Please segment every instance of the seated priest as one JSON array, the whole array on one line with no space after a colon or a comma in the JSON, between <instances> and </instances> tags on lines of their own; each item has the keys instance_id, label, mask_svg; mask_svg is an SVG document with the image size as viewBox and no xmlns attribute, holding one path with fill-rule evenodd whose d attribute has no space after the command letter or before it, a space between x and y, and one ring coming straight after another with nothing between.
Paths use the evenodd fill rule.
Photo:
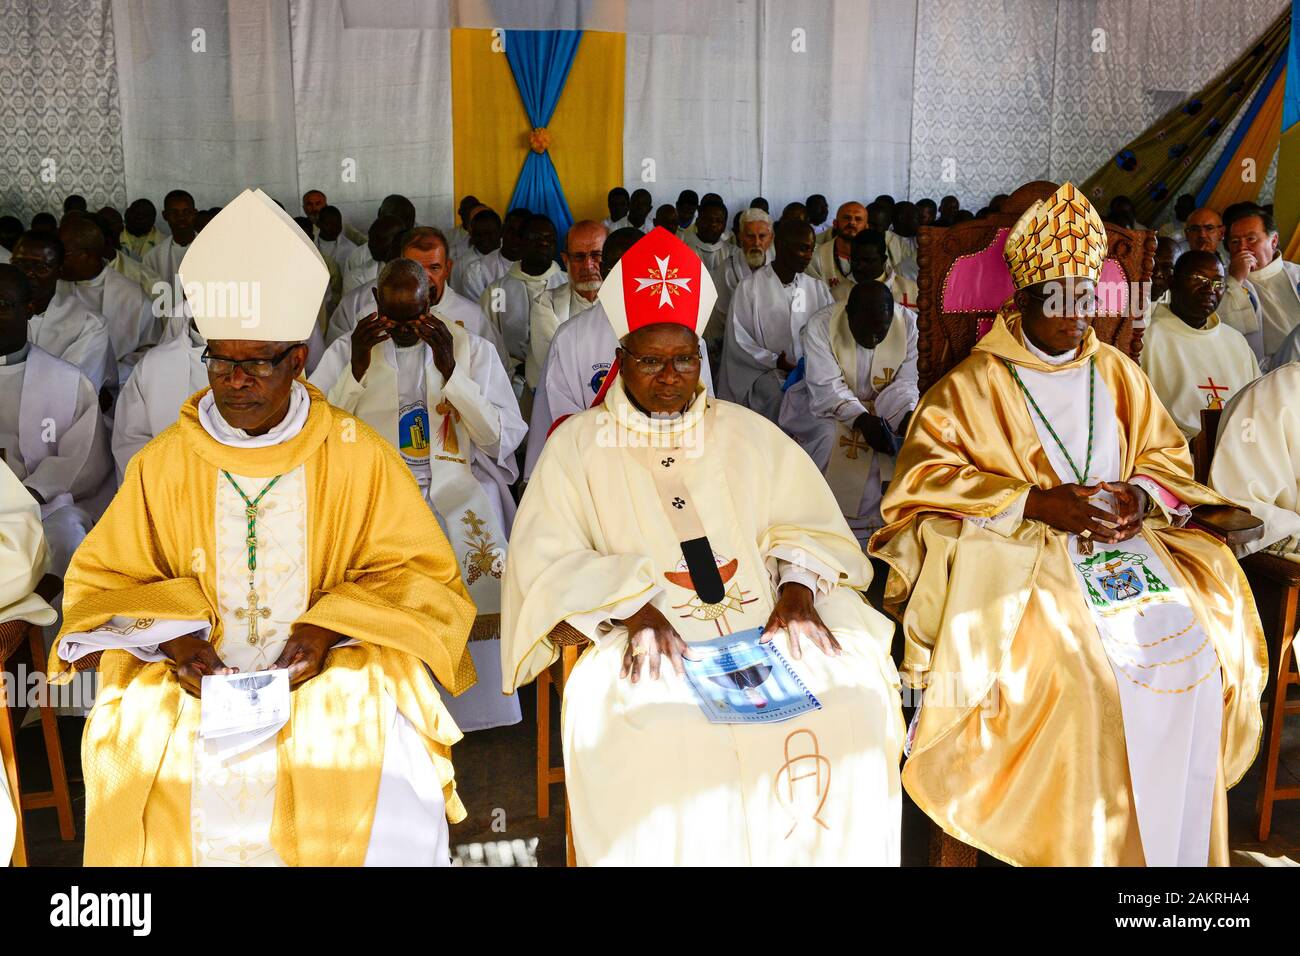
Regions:
<instances>
[{"instance_id":1,"label":"seated priest","mask_svg":"<svg viewBox=\"0 0 1300 956\"><path fill-rule=\"evenodd\" d=\"M1189 441L1201 432L1201 410L1223 408L1224 402L1260 375L1257 360L1244 335L1221 321L1216 311L1226 289L1223 268L1212 252L1189 251L1178 259L1170 281L1168 302L1154 301L1139 360L1161 402Z\"/></svg>"},{"instance_id":2,"label":"seated priest","mask_svg":"<svg viewBox=\"0 0 1300 956\"><path fill-rule=\"evenodd\" d=\"M4 462L0 460L0 635L22 627L21 622L45 626L55 623L57 615L42 596L48 594L47 553L38 503ZM17 805L8 783L8 773L0 771L0 865L7 866L13 854L17 829ZM0 719L9 720L9 715L5 714Z\"/></svg>"},{"instance_id":3,"label":"seated priest","mask_svg":"<svg viewBox=\"0 0 1300 956\"><path fill-rule=\"evenodd\" d=\"M862 230L853 239L851 257L854 282L877 280L888 286L896 304L915 311L918 304L918 288L915 282L905 277L891 265L886 241L883 233L873 230ZM845 297L852 286L842 282L834 291L837 302Z\"/></svg>"},{"instance_id":4,"label":"seated priest","mask_svg":"<svg viewBox=\"0 0 1300 956\"><path fill-rule=\"evenodd\" d=\"M1247 509L1265 523L1265 536L1247 546L1247 552L1264 550L1292 561L1300 561L1300 422L1293 399L1300 395L1300 363L1291 362L1278 367L1244 388L1227 404L1219 428L1217 445L1209 476L1210 485L1220 494Z\"/></svg>"},{"instance_id":5,"label":"seated priest","mask_svg":"<svg viewBox=\"0 0 1300 956\"><path fill-rule=\"evenodd\" d=\"M812 315L833 302L828 283L805 272L814 252L814 233L808 222L796 220L780 224L776 231L774 260L743 279L735 290L727 319L718 387L720 396L743 405L775 423L791 375L802 358L802 331Z\"/></svg>"},{"instance_id":6,"label":"seated priest","mask_svg":"<svg viewBox=\"0 0 1300 956\"><path fill-rule=\"evenodd\" d=\"M465 647L475 613L444 537L396 449L366 424L328 405L320 391L298 380L329 273L312 241L267 195L248 189L217 214L190 246L180 271L203 338L211 387L189 397L177 421L132 458L119 493L76 555L65 584L64 625L48 666L55 682L68 681L73 671L98 667L101 688L86 725L82 751L86 790L86 865L448 865L447 822L463 818L449 750L461 736L436 692L430 673L457 693L475 681ZM268 735L244 749L224 744L199 700L222 690L238 726ZM251 723L250 689L273 693L287 676L287 713ZM257 299L223 294L232 286L259 288Z\"/></svg>"},{"instance_id":7,"label":"seated priest","mask_svg":"<svg viewBox=\"0 0 1300 956\"><path fill-rule=\"evenodd\" d=\"M557 659L560 644L591 640L566 683L561 727L575 852L581 864L690 865L895 864L899 863L901 713L889 647L893 627L862 599L872 571L824 481L805 453L760 415L708 396L700 380L699 334L711 313L714 294L707 269L680 240L657 228L626 252L603 284L599 299L621 344L600 405L568 419L552 433L520 506L502 588L505 691L530 681ZM776 708L782 722L714 723L706 715L704 700L735 700L756 709L781 700L769 679L787 666L821 707ZM698 698L684 671L703 652L725 646L753 664L701 678L710 696ZM715 719L733 712L714 706Z\"/></svg>"},{"instance_id":8,"label":"seated priest","mask_svg":"<svg viewBox=\"0 0 1300 956\"><path fill-rule=\"evenodd\" d=\"M804 448L824 475L852 530L863 545L881 525L880 504L882 493L893 474L895 460L909 418L918 401L916 314L895 303L888 287L874 279L853 285L847 300L827 306L812 317L803 332L806 376L786 391L778 424Z\"/></svg>"},{"instance_id":9,"label":"seated priest","mask_svg":"<svg viewBox=\"0 0 1300 956\"><path fill-rule=\"evenodd\" d=\"M72 557L100 513L111 490L103 487L111 468L108 439L95 386L76 365L55 356L28 340L28 326L34 311L32 283L14 264L0 264L0 455L39 507L50 552L50 573L61 580ZM45 596L52 599L58 590L57 586Z\"/></svg>"},{"instance_id":10,"label":"seated priest","mask_svg":"<svg viewBox=\"0 0 1300 956\"><path fill-rule=\"evenodd\" d=\"M528 355L525 367L525 380L529 389L535 390L554 335L562 324L593 307L601 282L601 253L609 232L602 224L590 220L575 222L566 234L565 249L561 255L568 281L553 288L543 290L532 302L529 320Z\"/></svg>"},{"instance_id":11,"label":"seated priest","mask_svg":"<svg viewBox=\"0 0 1300 956\"><path fill-rule=\"evenodd\" d=\"M1089 323L1107 240L1101 220L1083 193L1068 183L1027 211L1009 233L1004 250L1016 291L972 353L922 396L881 508L886 526L873 537L870 552L891 565L885 603L906 609L904 678L923 694L902 779L914 802L949 834L1008 863L1028 865L1228 865L1227 788L1239 781L1255 757L1261 728L1259 700L1267 676L1264 643L1254 603L1230 550L1201 531L1183 528L1192 505L1227 502L1194 481L1186 443L1136 363L1098 340Z\"/></svg>"},{"instance_id":12,"label":"seated priest","mask_svg":"<svg viewBox=\"0 0 1300 956\"><path fill-rule=\"evenodd\" d=\"M527 432L505 370L492 344L433 312L432 289L424 267L410 259L400 258L384 264L372 297L373 309L350 334L332 345L309 380L334 406L357 416L390 442L410 470L430 511L437 517L461 567L461 576L478 612L468 647L481 680L473 689L454 699L444 694L444 701L460 729L470 731L516 723L522 718L517 698L500 694L500 582L515 505L509 489L519 476L515 452Z\"/></svg>"},{"instance_id":13,"label":"seated priest","mask_svg":"<svg viewBox=\"0 0 1300 956\"><path fill-rule=\"evenodd\" d=\"M599 403L598 398L618 347L618 342L598 301L592 306L559 325L555 332L540 373L531 411L523 477L525 481L529 478L546 440L557 422ZM602 283L627 249L646 235L634 227L625 227L606 237L601 248L600 271ZM709 394L714 393L707 351L701 344L701 380Z\"/></svg>"}]
</instances>

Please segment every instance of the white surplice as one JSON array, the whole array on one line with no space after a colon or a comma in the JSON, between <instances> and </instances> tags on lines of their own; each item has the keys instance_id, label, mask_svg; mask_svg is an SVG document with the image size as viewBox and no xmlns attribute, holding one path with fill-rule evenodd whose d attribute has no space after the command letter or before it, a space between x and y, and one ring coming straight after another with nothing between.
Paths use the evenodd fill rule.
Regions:
<instances>
[{"instance_id":1,"label":"white surplice","mask_svg":"<svg viewBox=\"0 0 1300 956\"><path fill-rule=\"evenodd\" d=\"M178 272L188 247L179 245L172 236L167 236L150 249L143 257L142 264L145 272L155 279L166 283L174 289L183 288L179 285Z\"/></svg>"},{"instance_id":2,"label":"white surplice","mask_svg":"<svg viewBox=\"0 0 1300 956\"><path fill-rule=\"evenodd\" d=\"M283 866L270 838L278 776L275 735L252 749L223 762L195 737L192 795L192 853L195 866ZM445 806L437 773L417 731L385 691L384 706L389 716L380 784L365 866L445 866L450 864ZM271 614L260 630L258 644L232 639L222 644L222 660L245 673L265 668L278 659L293 624L309 606L307 535L311 526L305 464L281 476L259 505L259 530L274 527L274 533L259 533L258 591L266 597ZM213 507L217 550L217 611L226 634L244 634L248 628L237 612L245 607L248 588L245 504L227 481L217 481ZM125 634L127 620L115 618L97 632L65 635L60 650L69 662L99 649L121 648L146 661L164 660L158 644L183 634L208 632L207 622L186 621L160 622L148 630ZM224 422L210 393L199 404L199 418L205 430L217 441L235 447L264 447L294 438L305 424L310 403L305 389L295 384L286 418L266 435L254 437ZM246 493L258 495L267 479L231 475ZM201 702L186 694L183 708L198 708Z\"/></svg>"},{"instance_id":3,"label":"white surplice","mask_svg":"<svg viewBox=\"0 0 1300 956\"><path fill-rule=\"evenodd\" d=\"M324 240L317 235L315 241L317 247L323 256L334 261L338 267L341 277L346 271L347 263L350 255L359 247L340 231L340 235L333 240Z\"/></svg>"},{"instance_id":4,"label":"white surplice","mask_svg":"<svg viewBox=\"0 0 1300 956\"><path fill-rule=\"evenodd\" d=\"M783 283L769 264L753 273L738 285L730 306L718 385L720 397L747 406L775 423L778 416L787 374L777 368L778 358L783 352L789 361L796 362L803 356L802 331L813 314L832 303L831 291L825 282L802 273L796 273L789 284Z\"/></svg>"},{"instance_id":5,"label":"white surplice","mask_svg":"<svg viewBox=\"0 0 1300 956\"><path fill-rule=\"evenodd\" d=\"M526 481L530 476L550 430L557 419L588 409L599 391L613 361L618 342L602 306L598 303L559 326L553 338L540 374L530 418L523 476ZM701 365L700 380L710 395L715 393L705 341L700 338Z\"/></svg>"},{"instance_id":6,"label":"white surplice","mask_svg":"<svg viewBox=\"0 0 1300 956\"><path fill-rule=\"evenodd\" d=\"M191 325L183 337L175 337L148 351L137 365L122 389L117 402L112 433L112 450L119 482L124 474L128 462L136 452L165 429L177 421L180 408L189 397L209 384L206 368L200 358L207 344Z\"/></svg>"},{"instance_id":7,"label":"white surplice","mask_svg":"<svg viewBox=\"0 0 1300 956\"><path fill-rule=\"evenodd\" d=\"M458 291L467 298L478 303L483 291L489 285L507 273L514 263L502 256L499 248L467 263L460 273L461 279Z\"/></svg>"},{"instance_id":8,"label":"white surplice","mask_svg":"<svg viewBox=\"0 0 1300 956\"><path fill-rule=\"evenodd\" d=\"M378 264L371 254L368 244L360 244L349 255L343 268L343 280L342 291L344 296L353 289L375 279L378 272Z\"/></svg>"},{"instance_id":9,"label":"white surplice","mask_svg":"<svg viewBox=\"0 0 1300 956\"><path fill-rule=\"evenodd\" d=\"M488 321L496 326L507 352L512 373L515 367L527 362L529 353L530 318L534 302L546 291L567 284L567 274L553 261L540 275L532 275L525 271L521 262L512 264L504 275L490 283L479 296L479 305Z\"/></svg>"},{"instance_id":10,"label":"white surplice","mask_svg":"<svg viewBox=\"0 0 1300 956\"><path fill-rule=\"evenodd\" d=\"M163 319L154 314L153 303L140 286L106 265L97 276L87 280L72 282L58 280L58 287L62 292L74 294L91 310L105 321L117 363L118 382L124 382L143 354L162 339Z\"/></svg>"},{"instance_id":11,"label":"white surplice","mask_svg":"<svg viewBox=\"0 0 1300 956\"><path fill-rule=\"evenodd\" d=\"M525 367L525 379L530 389L536 389L553 338L559 326L571 318L593 307L596 301L594 296L589 300L575 290L571 282L550 289L544 290L533 303L530 318L528 357Z\"/></svg>"},{"instance_id":12,"label":"white surplice","mask_svg":"<svg viewBox=\"0 0 1300 956\"><path fill-rule=\"evenodd\" d=\"M28 325L28 341L55 356L76 365L89 380L97 392L106 386L114 389L118 383L117 361L107 325L103 317L89 309L70 289L57 289L44 312L30 319Z\"/></svg>"}]
</instances>

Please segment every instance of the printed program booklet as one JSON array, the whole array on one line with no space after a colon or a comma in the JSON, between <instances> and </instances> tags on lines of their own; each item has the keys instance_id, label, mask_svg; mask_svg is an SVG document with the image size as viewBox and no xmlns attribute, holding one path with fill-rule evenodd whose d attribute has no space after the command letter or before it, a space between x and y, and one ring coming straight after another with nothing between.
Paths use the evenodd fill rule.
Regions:
<instances>
[{"instance_id":1,"label":"printed program booklet","mask_svg":"<svg viewBox=\"0 0 1300 956\"><path fill-rule=\"evenodd\" d=\"M685 671L701 709L710 722L732 724L779 722L822 707L821 703L806 688L802 681L774 643L760 643L763 628L758 627L688 646L697 660L684 659Z\"/></svg>"}]
</instances>

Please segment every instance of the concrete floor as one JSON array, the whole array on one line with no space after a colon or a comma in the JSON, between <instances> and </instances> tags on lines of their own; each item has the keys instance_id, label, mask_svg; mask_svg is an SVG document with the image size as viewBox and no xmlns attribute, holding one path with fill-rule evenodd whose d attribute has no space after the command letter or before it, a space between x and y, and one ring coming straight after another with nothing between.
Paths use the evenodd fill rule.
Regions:
<instances>
[{"instance_id":1,"label":"concrete floor","mask_svg":"<svg viewBox=\"0 0 1300 956\"><path fill-rule=\"evenodd\" d=\"M461 796L470 816L451 830L452 854L468 865L565 865L565 839L562 786L552 786L552 812L546 820L537 818L535 778L535 697L531 685L520 694L525 720L516 726L470 734L454 751ZM1261 844L1256 837L1255 801L1259 774L1257 765L1229 795L1234 865L1283 865L1300 860L1300 801L1276 804L1270 840ZM26 814L30 863L45 866L77 866L81 865L84 800L79 763L79 742L84 721L64 717L60 722L66 760L71 778L78 839L65 843L59 839L55 810L30 811ZM19 731L20 766L26 771L25 788L38 790L49 786L40 727L32 726ZM925 817L905 799L902 832L903 865L925 866L930 828ZM1280 783L1290 786L1300 783L1300 719L1292 718L1285 734ZM553 709L553 761L559 763L558 706ZM993 859L981 858L982 865L998 865Z\"/></svg>"}]
</instances>

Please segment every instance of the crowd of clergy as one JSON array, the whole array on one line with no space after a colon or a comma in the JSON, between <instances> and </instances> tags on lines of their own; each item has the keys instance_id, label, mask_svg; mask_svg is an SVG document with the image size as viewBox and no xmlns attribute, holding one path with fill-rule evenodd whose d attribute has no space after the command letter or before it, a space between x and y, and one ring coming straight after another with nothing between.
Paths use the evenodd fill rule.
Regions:
<instances>
[{"instance_id":1,"label":"crowd of clergy","mask_svg":"<svg viewBox=\"0 0 1300 956\"><path fill-rule=\"evenodd\" d=\"M0 618L44 627L51 682L93 681L81 753L86 787L85 862L100 865L448 865L449 826L464 818L451 753L463 734L521 722L518 692L575 647L582 651L563 688L562 738L574 852L580 864L899 864L902 791L949 836L1018 865L1226 865L1228 791L1255 762L1268 663L1256 608L1231 549L1185 523L1195 505L1237 503L1266 523L1254 547L1300 561L1300 381L1300 265L1284 260L1270 208L1245 203L1219 212L1182 197L1159 234L1137 361L1098 339L1091 325L1110 223L1143 230L1125 196L1102 212L1069 182L1020 216L1001 250L1015 290L968 357L922 394L918 387L918 232L999 213L1007 194L973 214L957 200L794 201L774 215L762 197L736 207L689 190L659 207L647 189L611 189L606 220L558 226L539 211L493 209L466 195L450 230L419 222L411 200L390 194L369 223L349 224L321 190L306 192L297 217L256 189L204 210L181 188L153 201L93 211L75 194L55 216L0 220ZM694 645L752 630L787 660L817 705L785 721L713 722L684 674ZM205 678L287 668L293 708L283 729L234 756L205 739L201 714ZM1189 447L1206 409L1225 410L1209 485L1194 482ZM12 843L13 805L0 774L0 857Z\"/></svg>"}]
</instances>

